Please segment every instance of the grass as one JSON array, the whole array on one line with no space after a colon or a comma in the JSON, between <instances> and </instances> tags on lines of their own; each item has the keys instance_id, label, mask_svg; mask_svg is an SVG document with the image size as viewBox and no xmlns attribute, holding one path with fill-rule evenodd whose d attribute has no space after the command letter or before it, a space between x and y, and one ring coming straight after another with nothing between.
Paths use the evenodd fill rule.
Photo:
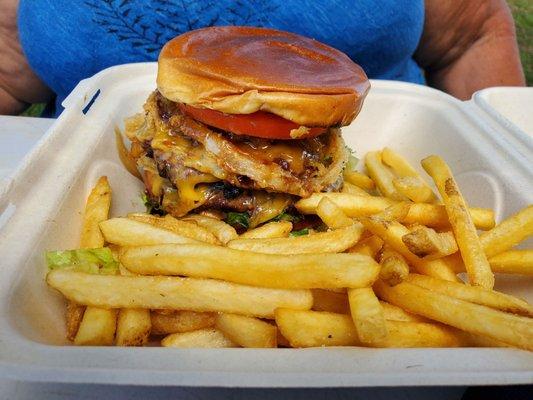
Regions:
<instances>
[{"instance_id":1,"label":"grass","mask_svg":"<svg viewBox=\"0 0 533 400\"><path fill-rule=\"evenodd\" d=\"M520 51L520 55L528 87L533 85L533 0L507 0L511 10L515 21L517 34L518 43ZM41 116L46 104L33 104L20 115L25 116L30 116L37 117Z\"/></svg>"}]
</instances>

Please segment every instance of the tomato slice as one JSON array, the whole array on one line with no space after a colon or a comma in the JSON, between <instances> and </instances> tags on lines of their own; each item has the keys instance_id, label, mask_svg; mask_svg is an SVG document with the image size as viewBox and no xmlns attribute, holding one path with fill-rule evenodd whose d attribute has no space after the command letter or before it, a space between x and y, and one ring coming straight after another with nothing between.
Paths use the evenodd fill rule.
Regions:
<instances>
[{"instance_id":1,"label":"tomato slice","mask_svg":"<svg viewBox=\"0 0 533 400\"><path fill-rule=\"evenodd\" d=\"M180 110L185 114L207 125L236 134L271 139L293 139L290 135L291 130L299 128L299 125L276 115L263 111L259 111L249 114L227 114L214 110L193 107L185 104L179 104ZM325 132L326 128L319 127L310 128L306 134L298 137L299 139L315 137Z\"/></svg>"}]
</instances>

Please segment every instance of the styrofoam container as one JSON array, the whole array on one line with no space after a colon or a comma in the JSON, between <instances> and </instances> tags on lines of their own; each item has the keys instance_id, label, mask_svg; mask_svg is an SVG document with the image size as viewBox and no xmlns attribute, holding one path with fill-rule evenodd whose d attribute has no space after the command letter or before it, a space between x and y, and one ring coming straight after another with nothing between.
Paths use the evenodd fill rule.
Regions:
<instances>
[{"instance_id":1,"label":"styrofoam container","mask_svg":"<svg viewBox=\"0 0 533 400\"><path fill-rule=\"evenodd\" d=\"M66 109L28 157L0 196L0 375L24 380L161 385L186 385L247 387L252 386L279 387L501 384L533 382L533 358L530 352L510 349L379 349L353 348L279 349L191 349L96 347L76 347L66 344L64 323L65 299L45 285L46 268L43 258L44 250L75 248L79 239L81 214L88 191L99 175L108 175L113 191L112 216L143 209L140 201L141 183L126 172L116 154L113 131L115 125L121 126L124 117L139 111L148 94L155 88L156 63L114 66L80 83L64 103ZM518 151L490 124L467 112L460 101L430 88L403 83L375 81L360 115L350 127L344 129L345 140L360 156L369 150L390 146L416 164L424 156L434 153L442 155L451 166L469 202L474 205L495 208L498 218L508 215L533 202L531 158ZM497 277L501 289L533 300L532 279ZM97 91L101 91L90 108L86 105Z\"/></svg>"}]
</instances>

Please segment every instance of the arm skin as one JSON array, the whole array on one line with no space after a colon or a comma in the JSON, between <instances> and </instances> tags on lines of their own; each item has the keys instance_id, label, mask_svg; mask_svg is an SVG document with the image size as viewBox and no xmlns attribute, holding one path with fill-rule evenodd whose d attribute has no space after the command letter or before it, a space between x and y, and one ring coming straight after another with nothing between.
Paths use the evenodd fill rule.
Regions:
<instances>
[{"instance_id":1,"label":"arm skin","mask_svg":"<svg viewBox=\"0 0 533 400\"><path fill-rule=\"evenodd\" d=\"M519 57L514 22L505 0L425 0L426 12L423 34L414 58L426 72L426 78L429 85L449 93L460 99L468 100L475 91L492 86L525 86L525 80Z\"/></svg>"},{"instance_id":2,"label":"arm skin","mask_svg":"<svg viewBox=\"0 0 533 400\"><path fill-rule=\"evenodd\" d=\"M17 18L18 0L0 0L0 115L5 114L17 114L21 112L31 103L46 102L50 100L53 94L31 69L22 50L18 37Z\"/></svg>"}]
</instances>

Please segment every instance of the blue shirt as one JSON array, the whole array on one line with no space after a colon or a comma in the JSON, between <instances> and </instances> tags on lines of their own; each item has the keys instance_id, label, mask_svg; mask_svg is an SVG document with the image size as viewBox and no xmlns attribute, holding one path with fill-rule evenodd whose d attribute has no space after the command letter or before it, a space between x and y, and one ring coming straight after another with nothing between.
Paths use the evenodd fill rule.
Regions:
<instances>
[{"instance_id":1,"label":"blue shirt","mask_svg":"<svg viewBox=\"0 0 533 400\"><path fill-rule=\"evenodd\" d=\"M160 49L167 41L183 32L207 26L219 25L245 25L275 28L300 34L319 40L344 52L364 69L370 78L399 80L424 84L422 72L412 57L422 34L424 15L424 0L248 0L186 0L182 1L146 0L21 0L19 5L18 24L21 44L31 67L57 95L58 111L62 110L59 105L81 79L87 78L107 67L125 63L157 60Z\"/></svg>"}]
</instances>

